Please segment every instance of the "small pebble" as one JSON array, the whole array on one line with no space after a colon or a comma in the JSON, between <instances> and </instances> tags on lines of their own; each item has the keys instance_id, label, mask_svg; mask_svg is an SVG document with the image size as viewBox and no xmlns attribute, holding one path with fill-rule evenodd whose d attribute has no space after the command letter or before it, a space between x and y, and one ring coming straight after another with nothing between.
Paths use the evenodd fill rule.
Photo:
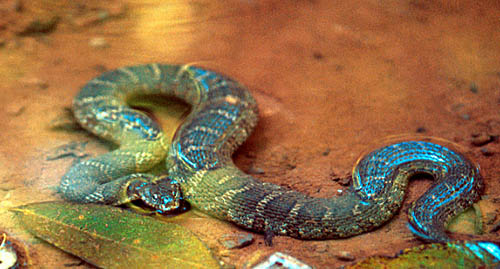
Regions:
<instances>
[{"instance_id":1,"label":"small pebble","mask_svg":"<svg viewBox=\"0 0 500 269\"><path fill-rule=\"evenodd\" d=\"M322 153L323 156L328 156L331 151L331 149L330 148L326 148Z\"/></svg>"},{"instance_id":2,"label":"small pebble","mask_svg":"<svg viewBox=\"0 0 500 269\"><path fill-rule=\"evenodd\" d=\"M236 269L237 267L235 265L226 263L222 261L220 261L221 265L221 269Z\"/></svg>"},{"instance_id":3,"label":"small pebble","mask_svg":"<svg viewBox=\"0 0 500 269\"><path fill-rule=\"evenodd\" d=\"M27 77L29 78L24 78L20 79L20 82L26 86L31 87L37 87L41 89L47 89L49 85L47 81L41 79L36 77Z\"/></svg>"},{"instance_id":4,"label":"small pebble","mask_svg":"<svg viewBox=\"0 0 500 269\"><path fill-rule=\"evenodd\" d=\"M329 248L327 243L325 242L318 242L313 245L311 250L314 252L319 253L327 253Z\"/></svg>"},{"instance_id":5,"label":"small pebble","mask_svg":"<svg viewBox=\"0 0 500 269\"><path fill-rule=\"evenodd\" d=\"M221 236L218 241L226 248L229 249L239 249L247 246L253 243L254 239L252 234L244 233L237 233L233 234L225 234Z\"/></svg>"},{"instance_id":6,"label":"small pebble","mask_svg":"<svg viewBox=\"0 0 500 269\"><path fill-rule=\"evenodd\" d=\"M471 82L470 87L470 91L474 93L478 93L478 86L474 83L476 82Z\"/></svg>"},{"instance_id":7,"label":"small pebble","mask_svg":"<svg viewBox=\"0 0 500 269\"><path fill-rule=\"evenodd\" d=\"M98 48L105 48L109 47L109 43L107 42L105 38L101 37L95 37L89 40L89 44L91 47Z\"/></svg>"},{"instance_id":8,"label":"small pebble","mask_svg":"<svg viewBox=\"0 0 500 269\"><path fill-rule=\"evenodd\" d=\"M313 54L313 58L317 60L320 60L324 58L324 55L320 52L314 52Z\"/></svg>"},{"instance_id":9,"label":"small pebble","mask_svg":"<svg viewBox=\"0 0 500 269\"><path fill-rule=\"evenodd\" d=\"M25 110L25 106L23 104L17 103L10 103L4 107L5 111L8 115L14 116L18 116L22 114Z\"/></svg>"},{"instance_id":10,"label":"small pebble","mask_svg":"<svg viewBox=\"0 0 500 269\"><path fill-rule=\"evenodd\" d=\"M355 257L353 255L346 251L340 251L334 256L338 259L342 261L354 261L355 259Z\"/></svg>"},{"instance_id":11,"label":"small pebble","mask_svg":"<svg viewBox=\"0 0 500 269\"><path fill-rule=\"evenodd\" d=\"M494 155L494 151L492 151L489 147L485 146L487 147L482 147L480 150L483 155L486 156L490 156Z\"/></svg>"},{"instance_id":12,"label":"small pebble","mask_svg":"<svg viewBox=\"0 0 500 269\"><path fill-rule=\"evenodd\" d=\"M476 136L472 138L471 143L472 145L477 146L482 146L487 144L492 141L492 137L488 135L485 133L481 133Z\"/></svg>"},{"instance_id":13,"label":"small pebble","mask_svg":"<svg viewBox=\"0 0 500 269\"><path fill-rule=\"evenodd\" d=\"M33 18L31 22L27 23L25 27L20 30L17 34L21 36L36 35L42 33L47 33L51 32L55 30L60 20L61 19L57 16L53 16L49 18Z\"/></svg>"},{"instance_id":14,"label":"small pebble","mask_svg":"<svg viewBox=\"0 0 500 269\"><path fill-rule=\"evenodd\" d=\"M249 168L248 173L251 174L264 174L265 172L264 170L258 167L255 167L253 166Z\"/></svg>"},{"instance_id":15,"label":"small pebble","mask_svg":"<svg viewBox=\"0 0 500 269\"><path fill-rule=\"evenodd\" d=\"M297 167L296 164L292 163L287 163L286 165L286 169L291 170L295 169Z\"/></svg>"},{"instance_id":16,"label":"small pebble","mask_svg":"<svg viewBox=\"0 0 500 269\"><path fill-rule=\"evenodd\" d=\"M282 252L275 252L265 261L252 268L253 269L275 269L279 268L294 269L312 269L312 267L297 259L289 255L281 253Z\"/></svg>"},{"instance_id":17,"label":"small pebble","mask_svg":"<svg viewBox=\"0 0 500 269\"><path fill-rule=\"evenodd\" d=\"M427 130L423 127L418 127L416 130L417 133L425 133Z\"/></svg>"},{"instance_id":18,"label":"small pebble","mask_svg":"<svg viewBox=\"0 0 500 269\"><path fill-rule=\"evenodd\" d=\"M351 177L344 177L339 180L339 184L343 186L349 186L351 183Z\"/></svg>"},{"instance_id":19,"label":"small pebble","mask_svg":"<svg viewBox=\"0 0 500 269\"><path fill-rule=\"evenodd\" d=\"M333 181L334 181L338 183L342 186L346 186L350 185L351 180L351 176L347 175L343 176L338 176L334 173L331 173L330 175Z\"/></svg>"}]
</instances>

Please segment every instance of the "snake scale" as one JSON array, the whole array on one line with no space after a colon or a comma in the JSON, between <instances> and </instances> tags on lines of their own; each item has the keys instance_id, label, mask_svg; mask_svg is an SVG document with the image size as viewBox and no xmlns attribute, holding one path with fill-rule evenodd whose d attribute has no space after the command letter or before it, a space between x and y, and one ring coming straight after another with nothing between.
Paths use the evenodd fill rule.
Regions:
<instances>
[{"instance_id":1,"label":"snake scale","mask_svg":"<svg viewBox=\"0 0 500 269\"><path fill-rule=\"evenodd\" d=\"M147 64L139 66L126 67L106 72L88 82L74 99L73 106L74 115L81 126L98 136L118 144L119 148L103 155L83 161L71 167L61 180L60 191L67 200L82 203L122 204L139 198L162 213L174 209L184 197L192 206L217 218L228 221L246 229L267 234L285 235L301 239L323 239L348 237L374 229L390 219L401 207L410 177L419 173L430 174L434 179L434 184L418 199L412 203L409 212L409 226L414 235L424 240L447 243L450 239L445 232L445 224L452 217L470 206L479 199L483 184L478 168L462 155L438 144L421 141L402 142L383 147L364 156L354 168L351 188L342 195L329 198L317 198L273 184L262 182L243 172L234 165L231 155L248 137L257 123L258 113L256 102L246 88L234 80L214 72L188 65ZM178 98L191 105L191 111L170 143L156 123L143 113L128 106L126 101L143 94L159 94ZM144 172L165 159L169 176L155 177Z\"/></svg>"}]
</instances>

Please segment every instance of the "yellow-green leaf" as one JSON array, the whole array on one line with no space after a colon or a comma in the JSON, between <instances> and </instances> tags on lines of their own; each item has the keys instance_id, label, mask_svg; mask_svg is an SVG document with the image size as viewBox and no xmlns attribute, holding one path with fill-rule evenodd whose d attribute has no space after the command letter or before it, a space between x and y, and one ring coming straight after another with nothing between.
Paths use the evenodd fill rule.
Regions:
<instances>
[{"instance_id":1,"label":"yellow-green leaf","mask_svg":"<svg viewBox=\"0 0 500 269\"><path fill-rule=\"evenodd\" d=\"M474 206L461 213L450 220L447 226L447 230L454 233L473 234L478 235L483 234L483 227L481 219L481 214L482 216L481 210L479 204L474 204Z\"/></svg>"},{"instance_id":2,"label":"yellow-green leaf","mask_svg":"<svg viewBox=\"0 0 500 269\"><path fill-rule=\"evenodd\" d=\"M219 264L210 251L193 233L177 224L161 222L152 218L114 207L91 204L75 204L63 202L48 202L27 205L12 209L27 229L36 236L48 242L65 251L77 256L90 263L103 268L220 268Z\"/></svg>"},{"instance_id":3,"label":"yellow-green leaf","mask_svg":"<svg viewBox=\"0 0 500 269\"><path fill-rule=\"evenodd\" d=\"M498 259L498 252L499 246L492 242L482 242L467 241L463 242L455 242L428 244L422 245L404 250L399 254L394 257L373 256L357 263L346 267L352 269L372 269L379 268L388 269L411 268L419 269L430 268L499 268L500 262Z\"/></svg>"}]
</instances>

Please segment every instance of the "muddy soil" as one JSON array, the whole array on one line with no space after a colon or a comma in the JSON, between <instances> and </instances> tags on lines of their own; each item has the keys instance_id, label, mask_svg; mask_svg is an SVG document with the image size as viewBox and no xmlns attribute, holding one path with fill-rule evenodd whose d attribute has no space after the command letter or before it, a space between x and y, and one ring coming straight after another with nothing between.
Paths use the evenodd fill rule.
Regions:
<instances>
[{"instance_id":1,"label":"muddy soil","mask_svg":"<svg viewBox=\"0 0 500 269\"><path fill-rule=\"evenodd\" d=\"M247 85L259 103L260 121L254 133L235 155L236 165L264 181L290 187L317 197L331 197L346 188L345 181L358 158L390 137L424 135L451 141L480 165L486 184L483 198L494 204L484 228L495 226L500 205L500 30L500 5L498 1L423 0L390 1L271 0L183 1L140 0L106 1L6 0L0 4L0 207L0 228L26 244L33 268L93 267L27 234L12 217L9 208L33 202L61 200L53 190L74 158L48 159L57 147L73 142L88 142L81 155L95 156L110 149L107 145L64 121L65 111L82 85L104 71L123 66L153 62L170 63L193 63L228 75ZM224 263L240 268L250 267L276 251L287 253L317 268L339 267L372 255L392 255L405 248L421 244L406 227L407 207L432 184L427 180L416 180L411 185L401 212L388 223L375 231L343 240L305 241L276 236L273 247L265 246L262 234L254 234L255 242L246 248L226 251L217 240L224 234L241 231L236 227L195 213L186 226L198 235ZM490 233L491 238L498 238L498 234Z\"/></svg>"}]
</instances>

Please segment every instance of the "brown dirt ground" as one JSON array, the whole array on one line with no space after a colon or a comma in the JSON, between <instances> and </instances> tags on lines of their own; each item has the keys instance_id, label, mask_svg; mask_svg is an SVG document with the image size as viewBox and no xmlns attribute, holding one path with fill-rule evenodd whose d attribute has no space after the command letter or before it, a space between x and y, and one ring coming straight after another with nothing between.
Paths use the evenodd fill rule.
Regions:
<instances>
[{"instance_id":1,"label":"brown dirt ground","mask_svg":"<svg viewBox=\"0 0 500 269\"><path fill-rule=\"evenodd\" d=\"M141 0L113 1L69 1L41 0L20 2L8 0L0 5L0 118L0 230L6 230L27 244L35 268L57 268L79 263L77 259L31 237L12 219L8 208L28 203L59 199L52 190L71 163L71 158L48 162L45 156L56 147L74 141L90 141L85 151L93 156L109 149L94 138L79 132L54 131L50 128L84 83L106 69L151 62L178 63L194 63L227 74L247 85L259 103L260 121L253 135L235 155L236 163L247 172L252 166L265 172L256 176L265 181L288 186L315 196L326 197L334 195L343 187L333 179L348 175L358 157L389 136L418 133L452 141L460 145L481 167L486 182L485 199L500 202L500 148L500 33L500 5L498 1L424 0L391 1L269 0L212 1L204 0L182 1ZM358 260L369 255L391 255L404 248L420 244L405 227L408 204L425 191L431 182L417 181L411 184L403 210L390 222L373 232L342 240L302 241L286 237L275 237L273 247L264 246L262 235L255 235L256 243L239 250L224 251L217 240L222 234L238 231L237 227L202 216L189 218L185 225L201 237L224 262L240 268L252 265L276 251L288 253L317 268L336 267L350 263L335 257L342 251L348 252ZM60 17L56 29L49 33L33 34L25 29L35 19L50 21L54 16ZM497 139L483 146L471 145L482 137ZM98 16L103 10L112 16L103 20ZM499 212L497 203L493 221Z\"/></svg>"}]
</instances>

